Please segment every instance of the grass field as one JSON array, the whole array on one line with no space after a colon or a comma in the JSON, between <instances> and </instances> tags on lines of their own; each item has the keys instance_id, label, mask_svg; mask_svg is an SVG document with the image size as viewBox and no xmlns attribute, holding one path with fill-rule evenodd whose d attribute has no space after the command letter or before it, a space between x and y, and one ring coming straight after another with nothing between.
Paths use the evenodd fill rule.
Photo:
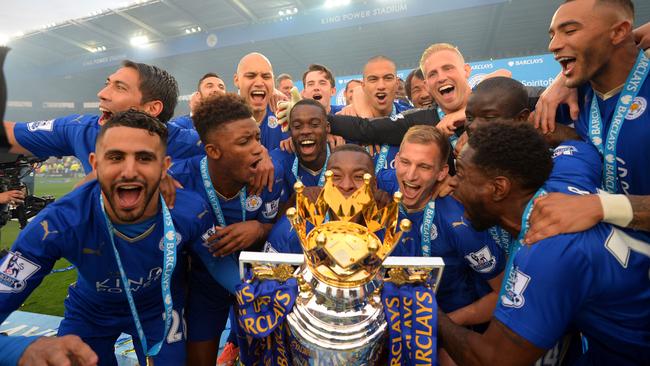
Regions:
<instances>
[{"instance_id":1,"label":"grass field","mask_svg":"<svg viewBox=\"0 0 650 366\"><path fill-rule=\"evenodd\" d=\"M66 295L68 286L76 280L77 274L76 270L65 271L48 275L34 292L29 296L19 310L52 315L62 316L64 309L63 302ZM52 195L58 198L64 195L70 191L78 179L72 178L41 178L37 177L35 187L35 195ZM15 221L10 222L0 230L0 248L4 248L9 249L19 233L19 224ZM65 260L60 260L55 265L55 269L68 267L70 264Z\"/></svg>"}]
</instances>

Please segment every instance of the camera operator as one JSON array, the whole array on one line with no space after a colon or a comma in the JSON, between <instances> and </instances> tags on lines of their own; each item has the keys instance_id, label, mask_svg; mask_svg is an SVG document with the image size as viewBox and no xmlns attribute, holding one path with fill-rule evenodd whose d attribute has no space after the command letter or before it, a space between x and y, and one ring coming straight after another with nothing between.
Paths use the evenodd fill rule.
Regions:
<instances>
[{"instance_id":1,"label":"camera operator","mask_svg":"<svg viewBox=\"0 0 650 366\"><path fill-rule=\"evenodd\" d=\"M23 191L19 190L8 190L8 191L0 193L0 205L15 204L20 204L24 203L25 195Z\"/></svg>"}]
</instances>

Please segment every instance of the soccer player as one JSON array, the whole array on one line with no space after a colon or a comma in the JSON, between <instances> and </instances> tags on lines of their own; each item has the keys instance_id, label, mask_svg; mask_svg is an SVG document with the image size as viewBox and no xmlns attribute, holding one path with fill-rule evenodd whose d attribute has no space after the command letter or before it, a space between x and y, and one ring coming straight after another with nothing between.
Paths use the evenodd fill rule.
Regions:
<instances>
[{"instance_id":1,"label":"soccer player","mask_svg":"<svg viewBox=\"0 0 650 366\"><path fill-rule=\"evenodd\" d=\"M283 201L292 195L295 182L299 180L306 186L322 186L324 182L324 175L330 153L327 137L329 130L326 111L321 103L313 99L303 99L296 103L290 115L289 132L295 151L295 155L278 149L270 153L276 169L281 171L279 175L283 177L285 195L284 193Z\"/></svg>"},{"instance_id":2,"label":"soccer player","mask_svg":"<svg viewBox=\"0 0 650 366\"><path fill-rule=\"evenodd\" d=\"M332 181L334 186L338 188L345 197L348 197L357 190L364 184L363 176L367 173L374 176L374 164L372 159L368 152L362 147L352 144L338 146L333 149L327 165L327 169L333 171ZM303 253L302 247L300 241L286 216L284 214L273 227L264 247L264 252L297 253ZM376 182L371 183L376 186Z\"/></svg>"},{"instance_id":3,"label":"soccer player","mask_svg":"<svg viewBox=\"0 0 650 366\"><path fill-rule=\"evenodd\" d=\"M557 10L552 20L549 32L551 39L549 48L561 65L566 87L578 87L579 117L575 124L577 133L585 140L595 145L603 157L603 188L608 192L603 194L568 197L560 194L548 195L536 204L531 217L531 229L527 232L526 242L531 243L559 233L584 231L601 221L650 233L650 175L647 168L650 164L650 114L647 109L650 96L650 79L646 78L650 70L649 54L638 49L632 31L634 9L631 1L581 0L563 3Z\"/></svg>"},{"instance_id":4,"label":"soccer player","mask_svg":"<svg viewBox=\"0 0 650 366\"><path fill-rule=\"evenodd\" d=\"M264 55L254 52L246 55L239 62L234 78L234 84L238 89L240 94L253 109L253 114L261 131L261 142L264 147L270 151L279 147L281 141L289 136L282 131L276 117L273 113L269 104L274 91L274 80L272 67L270 62Z\"/></svg>"},{"instance_id":5,"label":"soccer player","mask_svg":"<svg viewBox=\"0 0 650 366\"><path fill-rule=\"evenodd\" d=\"M25 123L4 122L7 137L12 145L12 152L33 155L43 158L53 156L74 156L81 161L85 174L91 173L91 165L89 161L89 153L94 152L96 139L102 124L114 114L132 108L143 111L165 123L173 116L178 96L178 87L175 79L170 74L155 66L126 60L118 70L107 78L105 87L98 92L100 115L72 115L51 120ZM168 125L169 137L167 153L174 159L186 158L203 153L196 131L183 129L173 125Z\"/></svg>"},{"instance_id":6,"label":"soccer player","mask_svg":"<svg viewBox=\"0 0 650 366\"><path fill-rule=\"evenodd\" d=\"M274 192L265 191L261 196L250 194L246 187L262 157L263 148L259 142L260 131L254 119L252 110L241 96L231 94L205 99L196 109L193 118L206 150L206 156L193 158L174 164L169 173L186 189L196 192L211 205L211 217L216 226L216 236L218 240L213 247L217 256L233 255L236 262L239 251L263 243L270 231L279 207L281 190L284 184L281 177L276 177ZM215 281L204 264L196 255L192 254L187 312L188 330L188 365L215 365L220 337L225 326L232 300L227 290ZM235 270L230 276L237 278L240 273Z\"/></svg>"},{"instance_id":7,"label":"soccer player","mask_svg":"<svg viewBox=\"0 0 650 366\"><path fill-rule=\"evenodd\" d=\"M291 75L284 73L278 76L276 80L276 88L289 98L291 97L290 92L294 85L292 79Z\"/></svg>"},{"instance_id":8,"label":"soccer player","mask_svg":"<svg viewBox=\"0 0 650 366\"><path fill-rule=\"evenodd\" d=\"M189 105L190 105L190 114L177 117L172 119L169 123L173 123L182 128L191 129L195 129L191 116L194 110L200 102L200 101L213 95L226 93L226 87L224 82L218 74L210 72L202 76L198 83L197 90L196 92L192 94Z\"/></svg>"},{"instance_id":9,"label":"soccer player","mask_svg":"<svg viewBox=\"0 0 650 366\"><path fill-rule=\"evenodd\" d=\"M415 108L427 108L433 104L433 98L427 89L422 72L421 68L417 68L412 70L406 78L405 87L405 91L406 95Z\"/></svg>"},{"instance_id":10,"label":"soccer player","mask_svg":"<svg viewBox=\"0 0 650 366\"><path fill-rule=\"evenodd\" d=\"M586 231L549 237L532 246L522 246L514 255L513 265L506 276L504 290L487 331L481 335L459 327L439 312L438 335L444 347L459 365L530 365L569 328L576 328L582 334L584 349L572 359L567 360L566 364L647 365L650 361L650 279L648 275L650 260L649 244L639 240L634 233L601 223ZM455 194L464 205L466 214L479 231L498 223L520 241L525 234L532 201L541 194L552 167L547 144L531 126L494 123L481 127L471 134L468 144L457 161L459 186Z\"/></svg>"},{"instance_id":11,"label":"soccer player","mask_svg":"<svg viewBox=\"0 0 650 366\"><path fill-rule=\"evenodd\" d=\"M376 56L369 59L364 68L362 86L365 104L369 106L369 116L376 117L386 117L395 118L398 114L411 108L400 103L395 99L398 82L396 72L396 66L393 61L384 56ZM391 146L387 145L381 145L373 155L375 162L375 169L376 173L383 169L394 168L394 159L399 147L396 145ZM355 108L354 104L345 108Z\"/></svg>"},{"instance_id":12,"label":"soccer player","mask_svg":"<svg viewBox=\"0 0 650 366\"><path fill-rule=\"evenodd\" d=\"M405 136L396 159L396 170L383 170L377 176L378 188L392 194L398 190L403 194L400 218L408 218L413 223L413 229L403 235L401 242L392 254L398 256L441 256L445 261L445 269L437 294L438 304L457 324L474 325L485 323L489 321L501 283L503 267L505 262L503 251L495 240L487 231L480 233L472 229L464 218L462 205L451 196L438 198L436 190L438 183L444 179L448 172L447 159L450 152L450 147L445 138L437 129L431 126L413 126Z\"/></svg>"},{"instance_id":13,"label":"soccer player","mask_svg":"<svg viewBox=\"0 0 650 366\"><path fill-rule=\"evenodd\" d=\"M348 105L352 104L353 98L353 92L354 88L361 86L362 82L360 80L352 79L346 83L346 85L344 93L345 97L346 105Z\"/></svg>"},{"instance_id":14,"label":"soccer player","mask_svg":"<svg viewBox=\"0 0 650 366\"><path fill-rule=\"evenodd\" d=\"M179 189L177 197L182 204L170 211L160 197L159 184L170 164L170 158L166 154L167 129L163 123L143 112L131 110L117 113L104 122L97 138L97 145L89 159L98 179L87 183L45 208L19 235L8 255L0 263L0 322L21 304L51 270L57 259L66 258L78 268L78 281L70 287L65 303L65 314L58 331L59 335L76 334L98 354L101 365L116 365L114 343L122 332L132 335L140 364L149 356L158 365L176 365L185 363L185 343L183 315L184 299L184 271L174 271L176 264L182 267L184 259L176 255L186 248L201 253L202 260L217 261L208 252L206 240L212 225L207 204L196 194ZM227 260L219 260L224 267Z\"/></svg>"},{"instance_id":15,"label":"soccer player","mask_svg":"<svg viewBox=\"0 0 650 366\"><path fill-rule=\"evenodd\" d=\"M336 105L331 105L331 97L336 95L336 86L334 77L331 71L326 66L317 64L311 64L303 75L303 82L304 88L302 94L304 98L314 99L322 104L328 114L334 114L341 110L344 106Z\"/></svg>"}]
</instances>

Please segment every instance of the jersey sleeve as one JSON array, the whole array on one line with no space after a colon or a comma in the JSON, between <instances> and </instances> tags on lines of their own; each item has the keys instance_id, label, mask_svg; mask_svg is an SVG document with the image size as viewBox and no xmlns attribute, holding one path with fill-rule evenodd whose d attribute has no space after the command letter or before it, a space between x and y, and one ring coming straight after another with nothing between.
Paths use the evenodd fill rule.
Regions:
<instances>
[{"instance_id":1,"label":"jersey sleeve","mask_svg":"<svg viewBox=\"0 0 650 366\"><path fill-rule=\"evenodd\" d=\"M453 232L452 242L460 256L462 256L467 265L481 278L487 281L493 279L503 272L505 265L507 259L496 238L487 230L480 232L473 229L470 223L465 221L459 216L459 222L448 222L448 229Z\"/></svg>"},{"instance_id":2,"label":"jersey sleeve","mask_svg":"<svg viewBox=\"0 0 650 366\"><path fill-rule=\"evenodd\" d=\"M192 119L189 115L183 115L175 118L174 118L167 123L172 124L173 124L181 128L188 129L194 129L194 127Z\"/></svg>"},{"instance_id":3,"label":"jersey sleeve","mask_svg":"<svg viewBox=\"0 0 650 366\"><path fill-rule=\"evenodd\" d=\"M279 209L288 198L287 189L287 184L284 177L285 173L285 167L282 161L276 161L276 159L272 159L274 167L274 182L272 191L264 190L262 194L263 207L260 216L256 219L262 223L272 223L276 221Z\"/></svg>"},{"instance_id":4,"label":"jersey sleeve","mask_svg":"<svg viewBox=\"0 0 650 366\"><path fill-rule=\"evenodd\" d=\"M196 222L192 225L196 231L192 236L190 246L190 250L199 257L214 280L234 295L236 286L241 282L238 275L239 272L238 261L235 254L228 255L223 257L214 257L209 251L209 239L215 232L212 224L216 221L212 213L207 204L203 203L203 212L197 216Z\"/></svg>"},{"instance_id":5,"label":"jersey sleeve","mask_svg":"<svg viewBox=\"0 0 650 366\"><path fill-rule=\"evenodd\" d=\"M545 184L545 188L551 192L560 192L570 194L583 194L596 193L601 181L602 162L600 155L595 147L588 143L580 141L565 141L553 151L553 168L550 176Z\"/></svg>"},{"instance_id":6,"label":"jersey sleeve","mask_svg":"<svg viewBox=\"0 0 650 366\"><path fill-rule=\"evenodd\" d=\"M75 155L73 147L75 127L75 120L83 118L78 114L65 117L49 120L29 122L17 122L14 126L14 134L17 142L35 156L42 158L46 158L52 156L70 156Z\"/></svg>"},{"instance_id":7,"label":"jersey sleeve","mask_svg":"<svg viewBox=\"0 0 650 366\"><path fill-rule=\"evenodd\" d=\"M264 247L264 252L290 253L299 254L303 253L302 247L298 238L287 218L283 215L273 227L268 237Z\"/></svg>"},{"instance_id":8,"label":"jersey sleeve","mask_svg":"<svg viewBox=\"0 0 650 366\"><path fill-rule=\"evenodd\" d=\"M202 143L201 142L197 131L193 129L189 129L181 128L174 124L167 124L169 134L168 139L167 154L175 160L178 159L184 159L200 155L204 155L205 151Z\"/></svg>"},{"instance_id":9,"label":"jersey sleeve","mask_svg":"<svg viewBox=\"0 0 650 366\"><path fill-rule=\"evenodd\" d=\"M507 327L539 348L549 349L561 338L572 319L587 297L590 284L593 278L588 259L578 248L577 244L570 242L575 235L560 235L542 241L530 247L524 246L515 255L513 270L508 278L504 278L505 286L505 293L499 300L494 316Z\"/></svg>"},{"instance_id":10,"label":"jersey sleeve","mask_svg":"<svg viewBox=\"0 0 650 366\"><path fill-rule=\"evenodd\" d=\"M56 261L63 256L61 245L69 241L65 238L65 228L57 227L47 215L39 215L21 232L6 256L0 260L0 323L13 311L17 309L52 269Z\"/></svg>"},{"instance_id":11,"label":"jersey sleeve","mask_svg":"<svg viewBox=\"0 0 650 366\"><path fill-rule=\"evenodd\" d=\"M394 117L388 117L368 119L364 118L347 116L333 115L328 116L332 134L341 136L349 141L356 141L361 144L385 144L399 146L403 137L410 127L421 124L435 126L439 121L436 111L427 107L426 109L414 109L398 114Z\"/></svg>"},{"instance_id":12,"label":"jersey sleeve","mask_svg":"<svg viewBox=\"0 0 650 366\"><path fill-rule=\"evenodd\" d=\"M0 336L0 365L17 365L27 347L40 337L36 336L27 337L15 336Z\"/></svg>"},{"instance_id":13,"label":"jersey sleeve","mask_svg":"<svg viewBox=\"0 0 650 366\"><path fill-rule=\"evenodd\" d=\"M191 162L190 159L179 159L173 161L172 165L169 169L168 172L171 177L177 181L184 187L189 187L192 180L190 167Z\"/></svg>"}]
</instances>

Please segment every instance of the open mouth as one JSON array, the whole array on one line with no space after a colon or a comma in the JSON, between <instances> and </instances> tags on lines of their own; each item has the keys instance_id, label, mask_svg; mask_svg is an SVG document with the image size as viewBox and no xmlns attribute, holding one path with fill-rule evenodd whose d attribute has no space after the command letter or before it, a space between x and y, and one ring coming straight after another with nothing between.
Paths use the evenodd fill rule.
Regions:
<instances>
[{"instance_id":1,"label":"open mouth","mask_svg":"<svg viewBox=\"0 0 650 366\"><path fill-rule=\"evenodd\" d=\"M441 95L445 95L451 93L455 90L455 87L452 85L445 85L441 87L438 90Z\"/></svg>"},{"instance_id":2,"label":"open mouth","mask_svg":"<svg viewBox=\"0 0 650 366\"><path fill-rule=\"evenodd\" d=\"M113 114L112 112L102 107L99 108L101 113L99 121L105 121L111 118Z\"/></svg>"},{"instance_id":3,"label":"open mouth","mask_svg":"<svg viewBox=\"0 0 650 366\"><path fill-rule=\"evenodd\" d=\"M570 74L574 67L576 62L576 58L570 57L556 57L556 60L561 64L563 75L567 76Z\"/></svg>"},{"instance_id":4,"label":"open mouth","mask_svg":"<svg viewBox=\"0 0 650 366\"><path fill-rule=\"evenodd\" d=\"M302 155L310 155L314 153L316 149L316 141L312 139L306 139L299 142L299 144L300 150Z\"/></svg>"},{"instance_id":5,"label":"open mouth","mask_svg":"<svg viewBox=\"0 0 650 366\"><path fill-rule=\"evenodd\" d=\"M266 96L266 92L261 90L255 90L250 93L250 95L252 100L256 102L261 103L263 102Z\"/></svg>"},{"instance_id":6,"label":"open mouth","mask_svg":"<svg viewBox=\"0 0 650 366\"><path fill-rule=\"evenodd\" d=\"M387 93L379 92L381 93L376 93L375 96L378 101L378 102L382 104L387 102Z\"/></svg>"},{"instance_id":7,"label":"open mouth","mask_svg":"<svg viewBox=\"0 0 650 366\"><path fill-rule=\"evenodd\" d=\"M125 184L117 187L116 190L119 205L122 209L127 210L137 207L143 195L144 191L144 186L137 184Z\"/></svg>"},{"instance_id":8,"label":"open mouth","mask_svg":"<svg viewBox=\"0 0 650 366\"><path fill-rule=\"evenodd\" d=\"M320 101L323 97L322 95L318 94L314 94L312 98L313 99L317 101Z\"/></svg>"},{"instance_id":9,"label":"open mouth","mask_svg":"<svg viewBox=\"0 0 650 366\"><path fill-rule=\"evenodd\" d=\"M262 160L261 158L255 161L250 165L251 169L256 170L259 165L259 164Z\"/></svg>"},{"instance_id":10,"label":"open mouth","mask_svg":"<svg viewBox=\"0 0 650 366\"><path fill-rule=\"evenodd\" d=\"M404 198L405 198L409 201L417 199L422 187L423 186L403 181L402 180L402 185L401 190Z\"/></svg>"}]
</instances>

